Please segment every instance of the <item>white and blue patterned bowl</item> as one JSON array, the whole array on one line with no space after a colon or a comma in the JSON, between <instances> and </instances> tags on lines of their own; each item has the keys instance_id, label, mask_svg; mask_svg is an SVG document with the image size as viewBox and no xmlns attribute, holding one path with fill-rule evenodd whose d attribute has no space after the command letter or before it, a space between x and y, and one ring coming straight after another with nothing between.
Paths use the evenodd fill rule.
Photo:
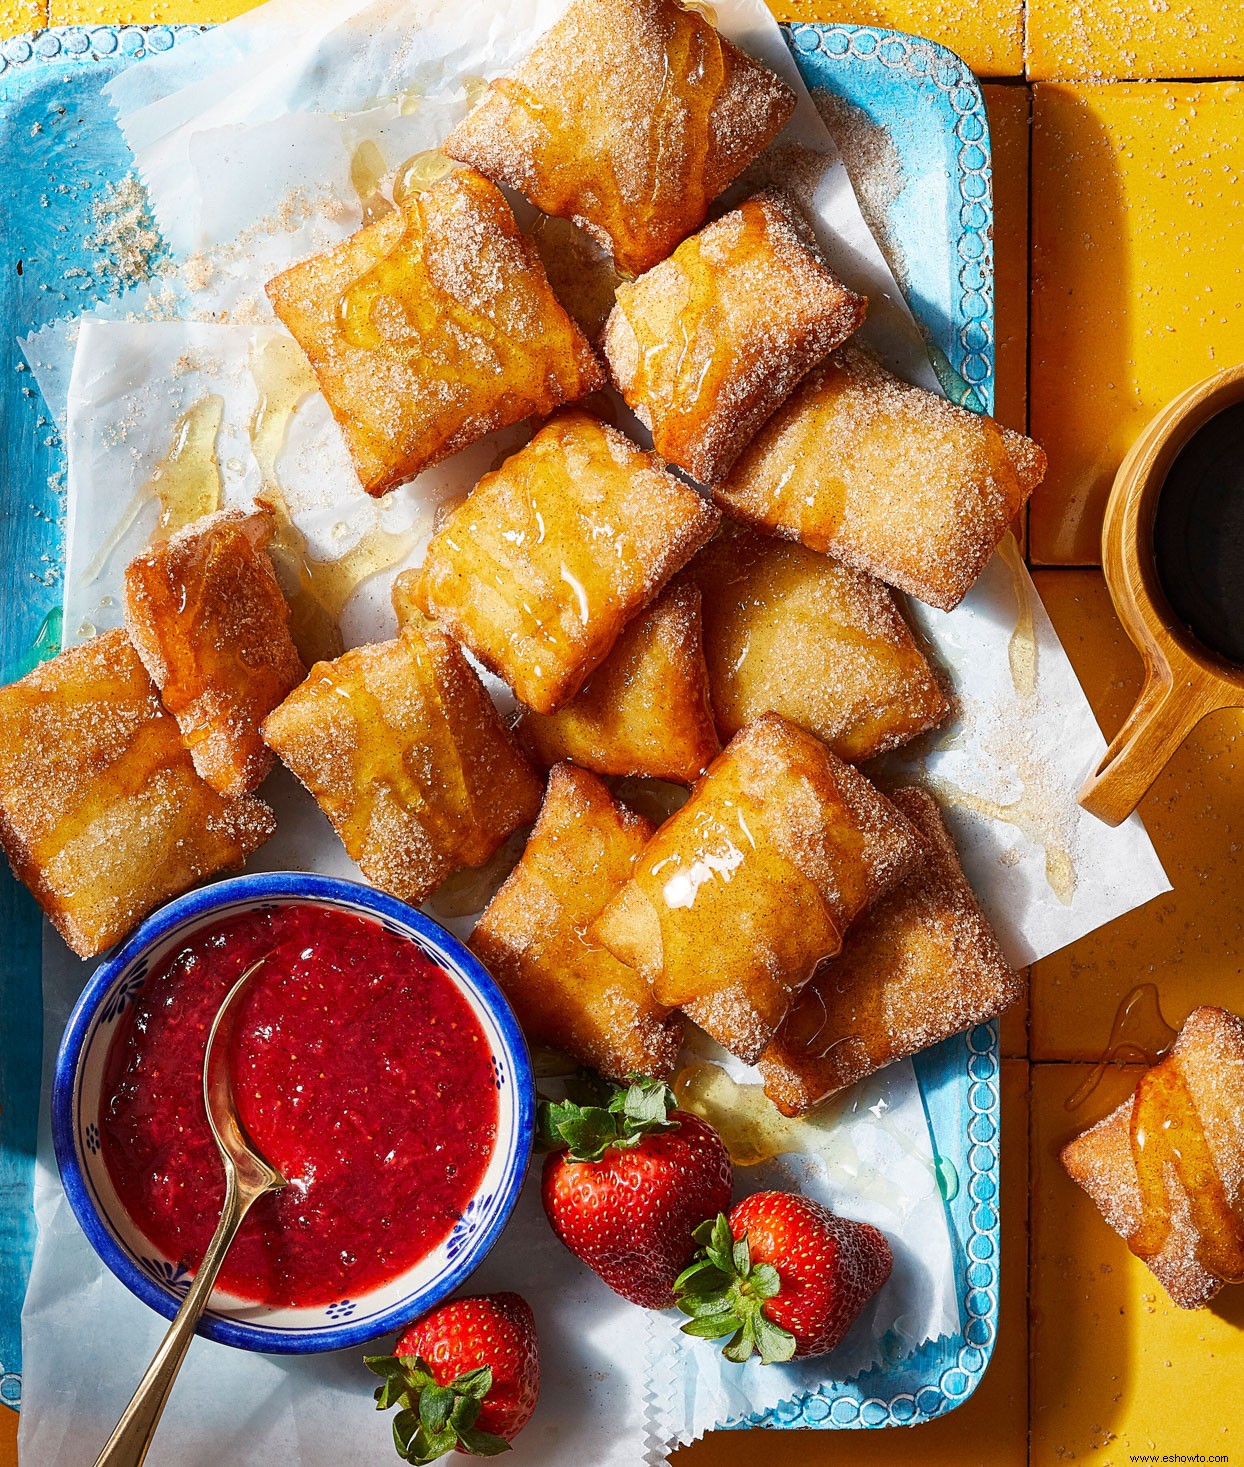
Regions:
<instances>
[{"instance_id":1,"label":"white and blue patterned bowl","mask_svg":"<svg viewBox=\"0 0 1244 1467\"><path fill-rule=\"evenodd\" d=\"M219 1343L253 1350L294 1354L352 1347L398 1328L432 1308L465 1281L498 1238L518 1198L530 1157L534 1127L534 1082L526 1045L512 1010L492 978L464 946L429 917L395 899L357 883L301 873L243 875L184 895L148 918L128 942L96 969L72 1014L59 1050L53 1083L52 1120L56 1156L66 1195L87 1237L112 1272L145 1303L171 1319L185 1293L191 1275L156 1250L122 1208L102 1157L98 1124L103 1078L116 1023L138 993L147 971L205 925L261 907L311 903L360 915L414 942L455 980L483 1029L491 1049L499 1105L496 1146L482 1181L449 1236L427 1257L386 1284L362 1296L307 1308L272 1308L215 1291L198 1331Z\"/></svg>"}]
</instances>

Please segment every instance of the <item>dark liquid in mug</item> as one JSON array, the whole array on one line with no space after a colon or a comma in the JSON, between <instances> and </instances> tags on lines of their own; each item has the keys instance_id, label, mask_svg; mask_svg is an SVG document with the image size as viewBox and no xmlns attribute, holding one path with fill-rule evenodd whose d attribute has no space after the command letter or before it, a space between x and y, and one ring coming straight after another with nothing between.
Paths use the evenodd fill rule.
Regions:
<instances>
[{"instance_id":1,"label":"dark liquid in mug","mask_svg":"<svg viewBox=\"0 0 1244 1467\"><path fill-rule=\"evenodd\" d=\"M1178 454L1161 489L1154 526L1154 551L1158 577L1173 611L1203 645L1234 663L1244 664L1244 405L1244 401L1223 410L1197 431Z\"/></svg>"}]
</instances>

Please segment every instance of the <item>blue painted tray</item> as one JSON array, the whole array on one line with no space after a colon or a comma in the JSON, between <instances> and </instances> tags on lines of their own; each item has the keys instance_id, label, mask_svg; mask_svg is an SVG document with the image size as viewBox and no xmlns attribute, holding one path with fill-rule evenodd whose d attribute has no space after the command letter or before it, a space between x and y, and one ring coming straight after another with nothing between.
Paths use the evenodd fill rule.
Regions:
<instances>
[{"instance_id":1,"label":"blue painted tray","mask_svg":"<svg viewBox=\"0 0 1244 1467\"><path fill-rule=\"evenodd\" d=\"M0 44L0 215L6 248L0 282L0 557L6 583L0 610L0 682L8 682L58 649L64 454L13 338L105 294L92 247L92 205L101 188L127 174L132 163L99 89L119 68L195 33L196 27L98 27L55 29ZM885 209L886 234L902 257L903 282L949 396L987 412L993 404L992 218L988 132L980 86L960 60L934 43L868 27L807 24L787 28L788 41L809 87L834 91L886 133L901 165ZM917 1057L916 1067L939 1158L939 1175L956 1246L960 1332L926 1345L909 1356L739 1424L775 1427L878 1427L916 1423L947 1413L972 1393L986 1368L996 1335L998 1288L998 1052L995 1026L988 1024ZM16 1409L20 1401L20 1311L33 1239L30 1199L42 1046L39 980L40 923L34 903L6 870L0 873L0 1401Z\"/></svg>"}]
</instances>

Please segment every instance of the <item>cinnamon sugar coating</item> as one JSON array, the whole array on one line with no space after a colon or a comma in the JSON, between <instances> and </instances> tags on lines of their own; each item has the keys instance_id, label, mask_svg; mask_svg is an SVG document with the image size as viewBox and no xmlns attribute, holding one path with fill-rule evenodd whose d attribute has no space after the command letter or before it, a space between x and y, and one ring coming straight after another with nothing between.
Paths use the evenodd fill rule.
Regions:
<instances>
[{"instance_id":1,"label":"cinnamon sugar coating","mask_svg":"<svg viewBox=\"0 0 1244 1467\"><path fill-rule=\"evenodd\" d=\"M799 1115L866 1075L996 1016L1023 995L1025 979L1010 967L967 882L935 801L921 789L905 788L890 796L919 838L919 856L911 873L872 907L847 934L840 955L826 962L803 988L759 1062L768 1097L788 1116Z\"/></svg>"},{"instance_id":2,"label":"cinnamon sugar coating","mask_svg":"<svg viewBox=\"0 0 1244 1467\"><path fill-rule=\"evenodd\" d=\"M254 796L224 798L198 776L173 719L162 707L159 694L124 631L114 630L59 655L0 691L0 842L16 875L28 886L68 945L82 957L94 956L122 938L150 911L205 877L239 865L274 832L273 812Z\"/></svg>"},{"instance_id":3,"label":"cinnamon sugar coating","mask_svg":"<svg viewBox=\"0 0 1244 1467\"><path fill-rule=\"evenodd\" d=\"M695 584L679 579L625 626L612 649L585 686L571 701L549 716L526 711L517 728L520 743L536 762L548 767L566 758L601 775L649 777L690 785L720 750L709 697L701 630L700 593Z\"/></svg>"},{"instance_id":4,"label":"cinnamon sugar coating","mask_svg":"<svg viewBox=\"0 0 1244 1467\"><path fill-rule=\"evenodd\" d=\"M425 614L441 623L511 686L524 705L548 714L570 701L608 654L626 623L643 608L713 532L720 514L695 491L667 472L655 455L641 451L622 434L579 410L559 414L480 483L433 537L422 568L401 580Z\"/></svg>"},{"instance_id":5,"label":"cinnamon sugar coating","mask_svg":"<svg viewBox=\"0 0 1244 1467\"><path fill-rule=\"evenodd\" d=\"M1046 456L1032 440L893 376L865 351L852 345L837 351L806 377L740 456L725 481L714 487L714 498L733 518L836 557L943 610L953 609L974 583L1012 521L1045 474Z\"/></svg>"},{"instance_id":6,"label":"cinnamon sugar coating","mask_svg":"<svg viewBox=\"0 0 1244 1467\"><path fill-rule=\"evenodd\" d=\"M775 714L767 714L737 734L695 787L688 802L658 830L626 883L595 922L591 934L651 982L657 1001L678 1006L734 1054L750 1062L760 1056L802 985L824 959L838 951L849 922L908 872L917 852L917 839L904 817L858 771L834 757L817 739Z\"/></svg>"},{"instance_id":7,"label":"cinnamon sugar coating","mask_svg":"<svg viewBox=\"0 0 1244 1467\"><path fill-rule=\"evenodd\" d=\"M444 151L523 193L545 213L571 219L611 248L620 270L637 275L658 262L705 220L709 204L781 130L795 108L795 96L779 78L731 44L701 15L667 0L576 0L512 75L493 82L481 101L446 141Z\"/></svg>"},{"instance_id":8,"label":"cinnamon sugar coating","mask_svg":"<svg viewBox=\"0 0 1244 1467\"><path fill-rule=\"evenodd\" d=\"M943 721L950 706L890 590L874 578L799 545L752 533L741 526L727 526L693 559L686 572L702 589L704 640L711 700L719 734L725 740L766 711L775 711L818 736L838 757L855 764L898 746Z\"/></svg>"},{"instance_id":9,"label":"cinnamon sugar coating","mask_svg":"<svg viewBox=\"0 0 1244 1467\"><path fill-rule=\"evenodd\" d=\"M513 831L536 818L542 782L513 743L483 685L455 642L436 628L407 628L398 640L352 649L333 661L317 663L303 683L264 721L263 734L268 744L314 796L366 877L376 886L414 905L423 900L452 872L484 863Z\"/></svg>"},{"instance_id":10,"label":"cinnamon sugar coating","mask_svg":"<svg viewBox=\"0 0 1244 1467\"><path fill-rule=\"evenodd\" d=\"M1191 1012L1167 1054L1142 1077L1137 1093L1062 1149L1060 1159L1071 1178L1089 1194L1108 1224L1126 1240L1130 1249L1144 1260L1179 1308L1205 1306L1226 1283L1244 1280L1244 1021L1226 1010L1205 1005Z\"/></svg>"},{"instance_id":11,"label":"cinnamon sugar coating","mask_svg":"<svg viewBox=\"0 0 1244 1467\"><path fill-rule=\"evenodd\" d=\"M272 756L258 732L261 721L306 674L289 631L289 611L265 548L274 530L266 514L224 509L197 522L131 561L125 576L125 617L130 639L160 692L165 708L175 717L199 775L222 794L237 795L256 789L271 768Z\"/></svg>"},{"instance_id":12,"label":"cinnamon sugar coating","mask_svg":"<svg viewBox=\"0 0 1244 1467\"><path fill-rule=\"evenodd\" d=\"M656 451L708 485L723 476L747 443L811 367L859 327L867 302L846 288L827 267L810 232L784 194L766 190L685 240L670 257L633 282L620 285L601 341L616 386L653 435Z\"/></svg>"},{"instance_id":13,"label":"cinnamon sugar coating","mask_svg":"<svg viewBox=\"0 0 1244 1467\"><path fill-rule=\"evenodd\" d=\"M533 244L521 233L500 190L473 170L458 170L336 246L279 274L266 287L274 310L305 352L344 435L364 490L379 496L488 433L534 414L541 416L602 386L605 373L584 335L554 297Z\"/></svg>"},{"instance_id":14,"label":"cinnamon sugar coating","mask_svg":"<svg viewBox=\"0 0 1244 1467\"><path fill-rule=\"evenodd\" d=\"M653 829L649 822L615 801L599 778L566 762L553 767L541 811L520 862L482 915L469 943L506 992L529 1041L562 1051L611 1079L622 1080L635 1073L666 1079L672 1072L681 1042L682 1020L655 1001L646 980L588 937L588 927L630 873Z\"/></svg>"}]
</instances>

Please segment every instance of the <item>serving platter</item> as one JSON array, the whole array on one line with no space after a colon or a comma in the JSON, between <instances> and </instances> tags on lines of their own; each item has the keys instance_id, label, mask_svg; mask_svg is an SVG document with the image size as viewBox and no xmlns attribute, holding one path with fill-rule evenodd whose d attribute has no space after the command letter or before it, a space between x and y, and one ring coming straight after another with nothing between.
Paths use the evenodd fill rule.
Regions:
<instances>
[{"instance_id":1,"label":"serving platter","mask_svg":"<svg viewBox=\"0 0 1244 1467\"><path fill-rule=\"evenodd\" d=\"M199 27L98 27L53 29L0 44L0 151L6 188L2 212L7 250L0 286L0 560L7 578L0 609L0 682L8 682L60 647L64 449L20 356L16 335L84 307L117 288L99 243L95 204L133 165L100 88L120 67L177 45ZM784 30L808 87L834 93L850 106L852 154L885 160L880 185L869 189L872 206L948 396L986 412L993 406L992 225L988 131L980 85L956 56L931 42L869 27L809 23ZM737 1423L741 1426L872 1428L916 1423L948 1412L972 1394L988 1363L998 1322L998 1052L996 1026L988 1023L926 1052L915 1061L955 1249L959 1330L904 1357ZM40 923L34 903L6 870L0 877L0 1401L16 1409L20 1402L20 1310L33 1240L30 1202L43 1044L39 990Z\"/></svg>"}]
</instances>

